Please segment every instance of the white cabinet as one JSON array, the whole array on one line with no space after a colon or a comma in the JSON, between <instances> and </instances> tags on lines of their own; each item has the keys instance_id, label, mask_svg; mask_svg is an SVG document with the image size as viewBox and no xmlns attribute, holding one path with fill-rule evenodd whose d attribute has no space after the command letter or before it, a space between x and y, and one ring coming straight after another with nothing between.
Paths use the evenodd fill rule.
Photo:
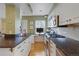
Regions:
<instances>
[{"instance_id":1,"label":"white cabinet","mask_svg":"<svg viewBox=\"0 0 79 59\"><path fill-rule=\"evenodd\" d=\"M64 16L60 16L59 21L59 25L65 25L69 24L69 20L68 17Z\"/></svg>"},{"instance_id":2,"label":"white cabinet","mask_svg":"<svg viewBox=\"0 0 79 59\"><path fill-rule=\"evenodd\" d=\"M5 4L4 3L0 3L0 18L5 18Z\"/></svg>"},{"instance_id":3,"label":"white cabinet","mask_svg":"<svg viewBox=\"0 0 79 59\"><path fill-rule=\"evenodd\" d=\"M66 17L61 17L63 18L59 20L59 25L65 25L74 24L78 24L79 22L79 17L70 18Z\"/></svg>"},{"instance_id":4,"label":"white cabinet","mask_svg":"<svg viewBox=\"0 0 79 59\"><path fill-rule=\"evenodd\" d=\"M62 25L66 25L79 23L79 12L78 14L79 8L79 4L61 4L57 7L59 7L58 10L59 14L61 18L59 21L60 21L59 24ZM61 13L61 11L62 11L62 12Z\"/></svg>"},{"instance_id":5,"label":"white cabinet","mask_svg":"<svg viewBox=\"0 0 79 59\"><path fill-rule=\"evenodd\" d=\"M56 56L56 46L50 39L49 47L50 51L48 52L50 52L50 56Z\"/></svg>"},{"instance_id":6,"label":"white cabinet","mask_svg":"<svg viewBox=\"0 0 79 59\"><path fill-rule=\"evenodd\" d=\"M25 47L24 46L24 42L21 43L14 48L13 49L13 54L14 56L18 56L23 55L23 52Z\"/></svg>"},{"instance_id":7,"label":"white cabinet","mask_svg":"<svg viewBox=\"0 0 79 59\"><path fill-rule=\"evenodd\" d=\"M73 17L75 18L71 18L69 21L69 24L74 24L79 23L79 17Z\"/></svg>"},{"instance_id":8,"label":"white cabinet","mask_svg":"<svg viewBox=\"0 0 79 59\"><path fill-rule=\"evenodd\" d=\"M28 56L29 52L30 52L31 46L34 41L34 36L32 35L30 36L25 40L14 48L13 47L13 52L14 56Z\"/></svg>"},{"instance_id":9,"label":"white cabinet","mask_svg":"<svg viewBox=\"0 0 79 59\"><path fill-rule=\"evenodd\" d=\"M28 56L29 52L30 52L31 46L34 41L32 40L34 40L34 36L32 35L30 36L25 40L21 43L16 46L17 47L11 48L0 48L0 56Z\"/></svg>"},{"instance_id":10,"label":"white cabinet","mask_svg":"<svg viewBox=\"0 0 79 59\"><path fill-rule=\"evenodd\" d=\"M34 43L34 35L32 35L29 37L30 43Z\"/></svg>"}]
</instances>

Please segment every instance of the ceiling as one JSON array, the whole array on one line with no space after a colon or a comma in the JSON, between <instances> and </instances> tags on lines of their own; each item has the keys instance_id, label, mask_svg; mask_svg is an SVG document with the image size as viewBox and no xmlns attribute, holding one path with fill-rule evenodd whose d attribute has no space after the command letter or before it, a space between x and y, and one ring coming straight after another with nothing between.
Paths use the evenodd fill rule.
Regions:
<instances>
[{"instance_id":1,"label":"ceiling","mask_svg":"<svg viewBox=\"0 0 79 59\"><path fill-rule=\"evenodd\" d=\"M22 4L17 4L15 5L20 7L20 12L22 16L28 16L41 15L48 15L52 8L54 4L52 3L20 3Z\"/></svg>"}]
</instances>

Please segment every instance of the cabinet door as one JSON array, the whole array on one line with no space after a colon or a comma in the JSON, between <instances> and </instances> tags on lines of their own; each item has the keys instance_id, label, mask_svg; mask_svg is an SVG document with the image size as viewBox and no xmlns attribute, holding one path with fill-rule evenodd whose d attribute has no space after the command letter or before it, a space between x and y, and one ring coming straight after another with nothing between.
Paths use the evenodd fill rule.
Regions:
<instances>
[{"instance_id":1,"label":"cabinet door","mask_svg":"<svg viewBox=\"0 0 79 59\"><path fill-rule=\"evenodd\" d=\"M68 20L70 19L66 16L60 16L59 21L59 25L66 25L70 22Z\"/></svg>"},{"instance_id":2,"label":"cabinet door","mask_svg":"<svg viewBox=\"0 0 79 59\"><path fill-rule=\"evenodd\" d=\"M79 17L76 17L69 19L71 25L72 24L79 23Z\"/></svg>"},{"instance_id":3,"label":"cabinet door","mask_svg":"<svg viewBox=\"0 0 79 59\"><path fill-rule=\"evenodd\" d=\"M13 52L14 56L18 56L22 55L22 53L24 46L24 42L21 43L14 48L13 47Z\"/></svg>"},{"instance_id":4,"label":"cabinet door","mask_svg":"<svg viewBox=\"0 0 79 59\"><path fill-rule=\"evenodd\" d=\"M51 41L50 42L50 56L55 56L56 54L56 48L55 44Z\"/></svg>"},{"instance_id":5,"label":"cabinet door","mask_svg":"<svg viewBox=\"0 0 79 59\"><path fill-rule=\"evenodd\" d=\"M34 42L34 35L31 35L31 44L35 43Z\"/></svg>"},{"instance_id":6,"label":"cabinet door","mask_svg":"<svg viewBox=\"0 0 79 59\"><path fill-rule=\"evenodd\" d=\"M29 49L30 45L28 41L26 41L27 39L24 41L23 49L24 47L23 52L23 56L28 56L30 49L30 47Z\"/></svg>"},{"instance_id":7,"label":"cabinet door","mask_svg":"<svg viewBox=\"0 0 79 59\"><path fill-rule=\"evenodd\" d=\"M23 56L27 56L27 52L29 52L27 50L28 46L27 48L26 43L24 43L20 51L20 55Z\"/></svg>"},{"instance_id":8,"label":"cabinet door","mask_svg":"<svg viewBox=\"0 0 79 59\"><path fill-rule=\"evenodd\" d=\"M31 36L29 37L21 43L14 48L13 49L13 54L16 56L28 56L29 53L31 48L32 40L34 36Z\"/></svg>"},{"instance_id":9,"label":"cabinet door","mask_svg":"<svg viewBox=\"0 0 79 59\"><path fill-rule=\"evenodd\" d=\"M73 17L69 18L71 17L62 16L59 21L59 25L63 25L74 24L79 23L79 17Z\"/></svg>"},{"instance_id":10,"label":"cabinet door","mask_svg":"<svg viewBox=\"0 0 79 59\"><path fill-rule=\"evenodd\" d=\"M19 49L13 49L14 56L24 56L25 54L24 55L25 51L25 48L23 44Z\"/></svg>"}]
</instances>

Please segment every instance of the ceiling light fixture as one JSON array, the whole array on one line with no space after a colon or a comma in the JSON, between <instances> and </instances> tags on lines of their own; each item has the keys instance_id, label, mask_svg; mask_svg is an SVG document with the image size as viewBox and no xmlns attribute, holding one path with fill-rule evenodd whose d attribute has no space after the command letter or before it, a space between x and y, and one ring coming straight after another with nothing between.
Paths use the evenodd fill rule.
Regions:
<instances>
[{"instance_id":1,"label":"ceiling light fixture","mask_svg":"<svg viewBox=\"0 0 79 59\"><path fill-rule=\"evenodd\" d=\"M45 18L47 18L46 14L44 17Z\"/></svg>"}]
</instances>

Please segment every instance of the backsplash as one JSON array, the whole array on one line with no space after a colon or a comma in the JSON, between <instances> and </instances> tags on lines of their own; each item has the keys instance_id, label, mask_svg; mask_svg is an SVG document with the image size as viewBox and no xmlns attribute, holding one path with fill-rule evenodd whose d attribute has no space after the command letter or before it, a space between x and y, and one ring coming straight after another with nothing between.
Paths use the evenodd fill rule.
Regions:
<instances>
[{"instance_id":1,"label":"backsplash","mask_svg":"<svg viewBox=\"0 0 79 59\"><path fill-rule=\"evenodd\" d=\"M79 27L62 27L60 28L53 28L55 32L61 35L65 36L69 38L71 38L75 40L78 40L79 42Z\"/></svg>"}]
</instances>

